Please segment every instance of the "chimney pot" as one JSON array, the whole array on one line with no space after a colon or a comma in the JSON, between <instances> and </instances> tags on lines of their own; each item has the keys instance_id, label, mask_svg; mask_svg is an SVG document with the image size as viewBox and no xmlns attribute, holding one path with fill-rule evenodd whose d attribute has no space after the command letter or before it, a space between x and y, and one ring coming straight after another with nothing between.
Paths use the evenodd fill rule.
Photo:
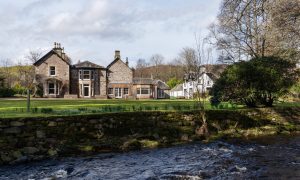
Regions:
<instances>
[{"instance_id":1,"label":"chimney pot","mask_svg":"<svg viewBox=\"0 0 300 180\"><path fill-rule=\"evenodd\" d=\"M121 59L120 52L119 50L115 50L115 59L119 58L120 59Z\"/></svg>"},{"instance_id":2,"label":"chimney pot","mask_svg":"<svg viewBox=\"0 0 300 180\"><path fill-rule=\"evenodd\" d=\"M126 64L128 67L129 64L128 57L126 57Z\"/></svg>"}]
</instances>

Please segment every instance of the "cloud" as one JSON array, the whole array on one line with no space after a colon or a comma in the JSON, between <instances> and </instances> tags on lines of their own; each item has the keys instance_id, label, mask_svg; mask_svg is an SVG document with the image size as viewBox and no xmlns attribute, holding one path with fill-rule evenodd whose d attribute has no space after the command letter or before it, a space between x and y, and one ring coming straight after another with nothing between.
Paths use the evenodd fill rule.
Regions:
<instances>
[{"instance_id":1,"label":"cloud","mask_svg":"<svg viewBox=\"0 0 300 180\"><path fill-rule=\"evenodd\" d=\"M105 49L120 48L124 48L131 47L131 51L135 51L134 46L145 46L148 50L141 53L149 54L153 51L160 51L159 46L155 47L151 47L152 43L163 44L167 41L174 40L170 44L170 49L173 49L173 54L179 43L186 44L190 42L187 38L196 31L205 29L209 25L216 15L220 0L202 1L204 0L174 0L170 1L154 0L78 0L31 0L23 1L11 0L6 2L0 1L0 34L3 40L0 43L9 44L9 48L13 50L0 50L1 54L12 56L14 50L18 50L23 53L25 48L39 47L44 48L54 41L58 41L63 42L67 45L73 47L73 52L82 52L74 49L81 49L85 46L90 46L89 52L97 52L99 48ZM80 54L87 55L83 53L76 53L80 59Z\"/></svg>"}]
</instances>

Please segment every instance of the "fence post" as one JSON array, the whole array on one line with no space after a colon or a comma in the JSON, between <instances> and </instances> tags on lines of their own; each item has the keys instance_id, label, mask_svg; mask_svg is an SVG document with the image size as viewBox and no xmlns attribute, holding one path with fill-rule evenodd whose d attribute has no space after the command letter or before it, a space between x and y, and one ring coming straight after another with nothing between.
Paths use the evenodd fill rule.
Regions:
<instances>
[{"instance_id":1,"label":"fence post","mask_svg":"<svg viewBox=\"0 0 300 180\"><path fill-rule=\"evenodd\" d=\"M27 112L30 112L30 91L31 90L27 89Z\"/></svg>"}]
</instances>

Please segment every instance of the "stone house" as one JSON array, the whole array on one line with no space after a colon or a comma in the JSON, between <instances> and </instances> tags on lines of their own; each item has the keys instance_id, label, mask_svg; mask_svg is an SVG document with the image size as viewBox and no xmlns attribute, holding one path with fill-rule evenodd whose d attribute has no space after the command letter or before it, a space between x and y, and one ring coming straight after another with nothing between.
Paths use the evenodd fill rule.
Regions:
<instances>
[{"instance_id":1,"label":"stone house","mask_svg":"<svg viewBox=\"0 0 300 180\"><path fill-rule=\"evenodd\" d=\"M43 92L43 97L56 98L100 98L104 99L108 98L121 99L147 99L151 98L156 99L169 98L169 88L165 83L160 80L154 80L151 78L147 79L149 80L133 78L133 69L129 67L128 61L127 57L125 62L121 60L120 51L115 51L114 60L106 67L101 66L88 61L81 62L73 65L70 62L70 58L65 54L64 50L59 43L55 43L53 49L51 50L34 64L36 76L35 77L35 81L37 85Z\"/></svg>"},{"instance_id":2,"label":"stone house","mask_svg":"<svg viewBox=\"0 0 300 180\"><path fill-rule=\"evenodd\" d=\"M56 98L57 97L63 97L70 94L70 67L71 69L70 58L64 53L64 49L59 46L61 45L56 42L54 48L37 61L34 63L35 69L35 81L43 91L43 96L46 97Z\"/></svg>"}]
</instances>

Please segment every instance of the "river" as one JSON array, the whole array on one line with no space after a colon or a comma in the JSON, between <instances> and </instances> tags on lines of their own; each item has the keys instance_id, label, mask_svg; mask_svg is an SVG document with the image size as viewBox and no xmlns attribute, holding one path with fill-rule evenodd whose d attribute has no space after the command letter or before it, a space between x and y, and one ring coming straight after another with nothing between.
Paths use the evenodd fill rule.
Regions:
<instances>
[{"instance_id":1,"label":"river","mask_svg":"<svg viewBox=\"0 0 300 180\"><path fill-rule=\"evenodd\" d=\"M125 153L115 153L101 154L89 157L63 158L55 160L48 160L17 165L4 166L0 167L0 179L94 179L149 179L241 179L300 179L300 136L287 137L279 136L280 137L265 138L258 141L242 141L238 140L234 141L217 141L209 143L195 143L160 149L136 151Z\"/></svg>"}]
</instances>

